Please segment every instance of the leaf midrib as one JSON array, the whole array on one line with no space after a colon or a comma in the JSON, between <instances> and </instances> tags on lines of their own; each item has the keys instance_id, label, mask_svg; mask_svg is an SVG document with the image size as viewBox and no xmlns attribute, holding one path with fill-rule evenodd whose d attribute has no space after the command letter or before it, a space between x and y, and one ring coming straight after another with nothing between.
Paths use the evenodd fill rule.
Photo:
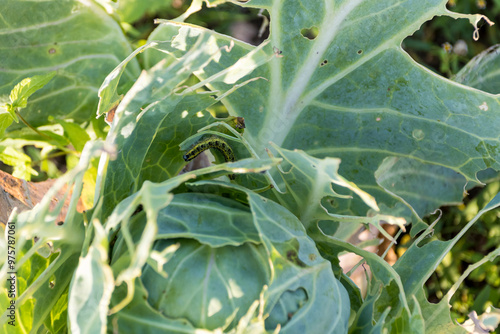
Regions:
<instances>
[{"instance_id":1,"label":"leaf midrib","mask_svg":"<svg viewBox=\"0 0 500 334\"><path fill-rule=\"evenodd\" d=\"M271 141L281 147L286 137L294 125L302 110L310 104L312 100L322 93L329 87L369 61L384 51L394 48L401 50L397 43L409 34L415 30L416 23L409 24L406 29L402 30L370 52L331 78L327 80L304 96L304 92L315 71L316 66L335 37L345 18L363 1L359 0L355 2L350 2L348 6L342 7L336 15L323 22L333 22L337 25L323 25L320 31L327 31L331 33L320 39L321 33L313 43L317 44L321 42L326 46L318 49L313 46L304 62L304 66L299 70L286 96L283 95L279 66L271 66L271 93L269 97L269 110L264 121L265 126L261 127L265 132L259 132L258 139L259 151L265 153L263 148ZM273 45L279 45L278 26L280 20L274 19L275 25L271 22L273 34ZM416 19L430 18L436 15L436 7L430 7L428 11ZM272 17L278 17L279 6L275 5L272 10ZM279 131L268 131L277 124L281 124Z\"/></svg>"}]
</instances>

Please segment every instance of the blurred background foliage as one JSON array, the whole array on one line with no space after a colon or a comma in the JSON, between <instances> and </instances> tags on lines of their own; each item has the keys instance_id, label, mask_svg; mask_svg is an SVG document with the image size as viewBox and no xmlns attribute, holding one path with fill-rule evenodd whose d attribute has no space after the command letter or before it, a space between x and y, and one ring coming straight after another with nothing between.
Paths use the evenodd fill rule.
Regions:
<instances>
[{"instance_id":1,"label":"blurred background foliage","mask_svg":"<svg viewBox=\"0 0 500 334\"><path fill-rule=\"evenodd\" d=\"M463 13L482 13L498 25L490 27L483 21L479 41L473 41L473 26L466 20L455 20L448 17L437 17L426 23L411 36L405 39L402 46L416 61L433 71L451 79L473 57L489 47L500 43L500 0L450 0L447 5L450 10ZM451 251L426 284L429 300L434 303L441 299L469 265L476 262L500 244L500 210L484 215ZM206 8L205 3L202 10L190 16L186 21L225 34L230 35L255 45L267 38L268 33L266 14L257 10L238 7L231 4L225 4L212 8ZM117 21L121 22L122 27L133 47L137 48L145 43L147 38L156 26L153 22L154 18L174 19L183 14L190 6L191 0L152 0L146 1L120 0ZM498 257L493 263L489 262L475 270L462 285L451 301L453 314L460 322L464 321L467 314L474 310L479 314L483 313L489 305L500 307L500 261ZM458 233L500 189L500 181L495 181L486 187L470 189L462 206L442 208L442 215L435 229L434 238L448 240ZM75 164L75 157L69 155L64 158L64 152L57 151L41 156L41 150L28 146L23 149L32 159L32 166L39 174L32 179L36 181L58 177L61 173ZM406 234L399 238L396 253L400 256L411 243L410 235ZM9 166L0 164L1 169L9 171ZM429 223L438 217L436 216L426 218Z\"/></svg>"},{"instance_id":2,"label":"blurred background foliage","mask_svg":"<svg viewBox=\"0 0 500 334\"><path fill-rule=\"evenodd\" d=\"M470 14L481 13L497 24L490 27L483 20L480 24L480 38L477 42L473 40L473 29L469 22L463 19L457 20L447 17L437 17L426 23L416 32L403 42L403 48L419 63L441 74L446 77L451 78L473 57L491 46L500 43L500 31L497 26L500 22L500 0L449 0L447 8L451 11Z\"/></svg>"}]
</instances>

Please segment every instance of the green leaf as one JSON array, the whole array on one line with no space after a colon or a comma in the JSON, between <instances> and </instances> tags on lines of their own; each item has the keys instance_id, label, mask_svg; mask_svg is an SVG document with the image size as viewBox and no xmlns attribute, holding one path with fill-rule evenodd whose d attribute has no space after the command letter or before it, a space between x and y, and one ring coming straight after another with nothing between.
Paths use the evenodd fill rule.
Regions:
<instances>
[{"instance_id":1,"label":"green leaf","mask_svg":"<svg viewBox=\"0 0 500 334\"><path fill-rule=\"evenodd\" d=\"M454 80L459 83L473 87L494 94L500 94L500 53L499 51L500 45L495 45L477 55L463 67L461 71L455 76ZM484 108L488 105L484 105Z\"/></svg>"},{"instance_id":2,"label":"green leaf","mask_svg":"<svg viewBox=\"0 0 500 334\"><path fill-rule=\"evenodd\" d=\"M270 330L274 329L277 323L281 324L281 333L337 333L346 331L350 312L349 299L346 290L333 274L329 262L321 257L313 241L308 237L298 219L282 206L266 199L246 189L251 209L254 216L254 223L272 260L275 277L269 288L269 303L265 309L270 311L270 317L266 322L266 329ZM294 299L298 298L298 305L285 307L287 314L283 316L283 307L276 306L290 303L285 301L290 294L294 295Z\"/></svg>"},{"instance_id":3,"label":"green leaf","mask_svg":"<svg viewBox=\"0 0 500 334\"><path fill-rule=\"evenodd\" d=\"M55 76L56 72L50 72L43 75L37 75L30 78L25 78L14 87L11 92L9 96L11 103L6 105L7 110L15 121L18 122L18 117L16 114L19 108L25 108L27 105L27 101L29 97L37 91L42 88Z\"/></svg>"},{"instance_id":4,"label":"green leaf","mask_svg":"<svg viewBox=\"0 0 500 334\"><path fill-rule=\"evenodd\" d=\"M120 0L117 12L121 21L124 22L133 23L142 17L147 14L151 15L161 10L163 11L167 10L172 7L172 0L156 0L147 2L139 0Z\"/></svg>"},{"instance_id":5,"label":"green leaf","mask_svg":"<svg viewBox=\"0 0 500 334\"><path fill-rule=\"evenodd\" d=\"M39 147L52 145L52 146L64 149L66 145L70 144L69 140L63 134L59 126L53 125L46 125L48 126L40 127L36 132L32 129L28 127L24 127L18 130L14 130L7 133L5 137L8 138L13 138L4 140L4 142L12 142L14 146L20 147L29 145L33 145Z\"/></svg>"},{"instance_id":6,"label":"green leaf","mask_svg":"<svg viewBox=\"0 0 500 334\"><path fill-rule=\"evenodd\" d=\"M196 327L212 330L223 326L227 323L236 322L258 298L263 286L269 282L269 271L264 248L248 243L238 247L227 247L212 248L192 240L165 240L155 244L154 250L162 250L173 243L180 243L180 248L168 262L162 268L167 275L168 279L163 279L159 273L149 266L144 269L141 278L146 288L150 293L148 300L151 306L171 318L186 318ZM155 291L162 291L162 293L152 293Z\"/></svg>"},{"instance_id":7,"label":"green leaf","mask_svg":"<svg viewBox=\"0 0 500 334\"><path fill-rule=\"evenodd\" d=\"M391 157L384 160L375 174L376 179L378 184L385 189L388 193L400 198L402 202L406 202L421 217L422 217L436 208L443 205L457 205L461 203L466 182L465 178L453 170L437 165L426 164L413 159ZM429 191L429 185L434 190ZM421 196L427 192L427 196Z\"/></svg>"},{"instance_id":8,"label":"green leaf","mask_svg":"<svg viewBox=\"0 0 500 334\"><path fill-rule=\"evenodd\" d=\"M260 241L257 231L253 225L252 216L248 208L240 203L213 195L196 194L178 194L170 204L165 209L161 210L158 217L159 227L157 235L160 238L175 238L188 237L196 239L200 243L209 245L213 248L227 245L238 246L246 242L260 243Z\"/></svg>"},{"instance_id":9,"label":"green leaf","mask_svg":"<svg viewBox=\"0 0 500 334\"><path fill-rule=\"evenodd\" d=\"M15 300L15 306L19 313L18 318L24 327L34 332L40 331L46 322L51 322L46 318L54 315L53 309L67 291L74 271L77 266L85 235L83 220L83 215L76 211L76 207L80 194L83 176L93 157L101 153L103 143L93 143L87 145L77 166L62 177L48 190L46 195L34 209L11 216L11 220L15 225L16 249L21 251L16 254L16 269L18 273L19 290ZM58 217L62 209L70 188L72 191L72 196L68 206L64 222L56 222L54 217ZM8 270L8 262L4 261L2 265L2 272L1 279L5 281ZM4 326L8 320L6 311L0 318L0 326ZM63 195L57 205L53 207L53 198L59 194ZM1 238L0 245L3 249L7 249L7 239ZM1 309L8 310L2 299ZM64 186L66 192L60 192ZM2 286L2 294L6 288ZM64 309L58 306L59 310Z\"/></svg>"},{"instance_id":10,"label":"green leaf","mask_svg":"<svg viewBox=\"0 0 500 334\"><path fill-rule=\"evenodd\" d=\"M340 160L331 158L317 159L299 150L291 151L280 148L275 145L271 145L284 160L280 167L281 176L284 182L278 182L279 187L283 188L284 194L276 193L277 200L299 217L301 221L307 229L317 224L320 219L324 221L331 220L355 225L357 229L361 223L370 223L377 227L383 234L387 234L380 225L380 221L398 225L404 230L405 220L390 216L378 214L379 208L373 197L357 187L354 183L350 182L338 174ZM362 200L373 213L368 217L351 216L352 212L344 212L339 210L340 203L352 200L352 196L341 194L350 191ZM327 197L327 202L323 201Z\"/></svg>"},{"instance_id":11,"label":"green leaf","mask_svg":"<svg viewBox=\"0 0 500 334\"><path fill-rule=\"evenodd\" d=\"M113 248L112 266L117 278L116 285L124 280L130 286L126 278L139 275L142 261L146 259L149 251L144 241L147 236L157 238L140 280L148 292L148 305L140 298L129 295L122 285L116 290L113 299L113 305L127 306L110 319L114 318L120 329L124 324L138 321L137 317L128 315L132 309L136 309L153 323L152 331L168 328L176 334L182 322L206 329L236 329L239 319L252 309L255 300L262 298L267 301L261 312L271 315L265 326L271 332L279 323L283 333L303 333L304 327L309 332L333 333L345 331L350 310L347 294L341 283L335 279L329 262L322 259L297 218L284 208L243 188L223 182L211 181L200 182L205 186L217 187L246 193L250 208L229 199L213 195L191 193L174 195L172 200L166 198L166 191L158 191L174 181L189 178L188 173L158 184L156 191L149 187L150 182L145 182L141 192L120 203L108 222L107 230L112 231L121 225L120 235ZM128 218L140 202L143 209L128 222ZM142 295L141 288L136 282L137 294ZM157 208L162 207L157 216L152 205ZM155 198L155 202L149 202L147 198ZM161 310L161 316L153 310Z\"/></svg>"},{"instance_id":12,"label":"green leaf","mask_svg":"<svg viewBox=\"0 0 500 334\"><path fill-rule=\"evenodd\" d=\"M430 304L425 297L423 287L425 283L445 256L458 241L483 214L500 206L500 194L497 194L467 225L463 227L459 234L449 241L434 240L422 245L422 241L432 232L432 228L437 221L418 237L415 241L394 265L393 267L401 278L404 286L404 292L409 300L413 295L418 299L425 321L426 331L433 332L438 331L442 331L447 328L451 331L463 332L463 330L451 321L449 310L449 300L456 289L449 290L450 295L443 299L436 305ZM484 259L484 261L489 260L498 255L498 250L497 250ZM466 275L461 279L465 279Z\"/></svg>"},{"instance_id":13,"label":"green leaf","mask_svg":"<svg viewBox=\"0 0 500 334\"><path fill-rule=\"evenodd\" d=\"M230 193L232 198L244 199L234 193L246 194L253 218L253 223L266 250L267 255L272 263L273 277L266 297L268 301L264 313L270 313L265 323L267 331L273 331L279 323L282 333L330 333L345 332L347 328L347 321L350 312L349 301L346 290L333 274L329 262L322 258L311 239L307 236L303 227L297 218L286 209L278 204L262 197L243 187L219 181L201 181L191 184L190 189L212 193L220 193L226 196Z\"/></svg>"},{"instance_id":14,"label":"green leaf","mask_svg":"<svg viewBox=\"0 0 500 334\"><path fill-rule=\"evenodd\" d=\"M388 211L399 201L377 184L374 174L386 157L400 157L450 169L464 176L467 181L477 182L476 172L488 168L500 169L500 144L494 131L498 112L498 97L448 81L425 69L408 56L400 47L402 41L435 15L444 15L476 21L482 17L452 13L445 9L446 0L412 1L403 2L387 1L302 2L301 1L251 1L243 6L266 8L269 12L271 21L269 43L264 49L275 58L252 73L267 79L253 82L222 100L233 115L245 117L247 127L244 136L259 157L264 157L270 141L286 149L300 149L317 158L336 157L342 159L339 174L371 194ZM367 208L362 200L355 197L338 207L339 211L350 211L358 215L366 215ZM411 184L415 189L413 197L423 199L438 186L429 178L424 185ZM223 64L210 63L199 76L204 78L218 72ZM300 31L313 28L319 30L316 38L310 39L302 35ZM425 210L443 203L426 203ZM225 87L224 83L214 83L216 89Z\"/></svg>"},{"instance_id":15,"label":"green leaf","mask_svg":"<svg viewBox=\"0 0 500 334\"><path fill-rule=\"evenodd\" d=\"M379 328L376 326L372 323L374 312L374 302L378 299L380 295L381 289L379 289L377 294L372 294L367 296L360 308L356 309L356 316L353 323L349 328L349 333L377 333L382 334L382 328L383 320L378 322Z\"/></svg>"},{"instance_id":16,"label":"green leaf","mask_svg":"<svg viewBox=\"0 0 500 334\"><path fill-rule=\"evenodd\" d=\"M283 149L275 145L272 146L284 160L280 167L282 171L283 182L286 186L286 193L283 195L278 195L293 213L301 217L302 222L306 226L317 221L320 217L324 217L324 208L319 204L324 197L336 197L339 202L343 199L349 200L353 197L342 195L331 187L332 185L345 188L345 191L350 190L362 199L368 207L375 211L380 211L373 197L360 189L353 183L348 181L338 174L338 170L340 165L340 160L330 158L318 159L308 155L305 152L297 150L293 151ZM309 197L304 198L302 194L309 193ZM301 183L296 181L301 179Z\"/></svg>"},{"instance_id":17,"label":"green leaf","mask_svg":"<svg viewBox=\"0 0 500 334\"><path fill-rule=\"evenodd\" d=\"M13 120L12 115L7 112L5 112L6 108L5 106L0 106L0 137L3 137L4 134L6 129L12 124Z\"/></svg>"},{"instance_id":18,"label":"green leaf","mask_svg":"<svg viewBox=\"0 0 500 334\"><path fill-rule=\"evenodd\" d=\"M206 95L199 99L188 99L176 98L168 99L155 107L151 112L145 113L137 124L131 123L123 130L132 130L128 133L122 131L118 140L119 153L117 159L110 162L107 173L103 196L107 210L112 209L120 200L137 191L144 181L150 179L161 181L178 174L185 164L178 146L183 139L191 134L193 130L199 129L207 124L211 117L205 113L198 117L197 112L212 104L214 100ZM188 117L179 117L183 112L189 110Z\"/></svg>"},{"instance_id":19,"label":"green leaf","mask_svg":"<svg viewBox=\"0 0 500 334\"><path fill-rule=\"evenodd\" d=\"M321 230L315 232L314 237L319 249L323 252L328 254L337 255L343 251L347 251L352 252L363 257L370 266L373 274L377 281L383 283L384 287L394 283L397 290L396 295L399 295L398 308L404 307L409 313L409 308L406 296L403 294L405 293L403 282L396 271L380 257L375 254L359 248L345 241L344 241L324 235Z\"/></svg>"},{"instance_id":20,"label":"green leaf","mask_svg":"<svg viewBox=\"0 0 500 334\"><path fill-rule=\"evenodd\" d=\"M390 325L389 332L394 334L403 333L425 333L425 324L423 316L420 307L418 303L413 303L414 310L413 308L411 315L409 315L405 312L403 312L401 317L394 319Z\"/></svg>"},{"instance_id":21,"label":"green leaf","mask_svg":"<svg viewBox=\"0 0 500 334\"><path fill-rule=\"evenodd\" d=\"M196 334L198 333L207 334L212 332L197 329L184 319L179 320L166 318L158 311L152 308L147 302L148 293L140 280L136 280L135 289L135 293L129 306L117 313L110 316L108 322L108 326L109 330L113 330L119 332L141 333L154 334L168 333L177 334Z\"/></svg>"},{"instance_id":22,"label":"green leaf","mask_svg":"<svg viewBox=\"0 0 500 334\"><path fill-rule=\"evenodd\" d=\"M435 240L423 245L419 243L432 232L432 226L427 229L408 249L398 260L393 267L399 274L404 282L405 290L408 296L414 295L424 284L444 257L458 241L483 214L500 206L500 194L497 194L467 225L463 227L459 234L449 241L445 241Z\"/></svg>"},{"instance_id":23,"label":"green leaf","mask_svg":"<svg viewBox=\"0 0 500 334\"><path fill-rule=\"evenodd\" d=\"M13 171L12 176L29 181L31 179L31 175L39 175L31 166L31 158L27 155L20 151L10 146L6 146L0 145L0 160L5 164L13 167Z\"/></svg>"},{"instance_id":24,"label":"green leaf","mask_svg":"<svg viewBox=\"0 0 500 334\"><path fill-rule=\"evenodd\" d=\"M41 277L36 283L32 284L32 288L38 287L37 288L32 297L35 302L33 309L33 323L30 323L28 327L37 328L42 325L42 322L49 316L59 297L66 292L71 281L73 272L77 265L79 253L79 247L75 247L75 245L71 245L70 247L61 247L60 251L63 255L59 257L52 262L52 267L48 267L44 274L44 275L51 274L53 278L53 283L49 281L50 276ZM83 231L79 231L81 234Z\"/></svg>"},{"instance_id":25,"label":"green leaf","mask_svg":"<svg viewBox=\"0 0 500 334\"><path fill-rule=\"evenodd\" d=\"M50 315L46 319L44 324L47 329L53 333L60 334L66 333L68 331L67 326L67 319L68 297L67 290L65 293L63 293L55 305L52 309Z\"/></svg>"},{"instance_id":26,"label":"green leaf","mask_svg":"<svg viewBox=\"0 0 500 334\"><path fill-rule=\"evenodd\" d=\"M170 191L178 186L193 176L184 174L158 184L152 183L148 181L144 182L139 191L120 202L114 209L111 215L107 216L106 231L108 236L118 228L128 242L130 241L131 235L128 226L128 222L138 206L141 206L147 217L147 222L144 228L144 233L139 238L130 255L130 259L125 267L116 274L115 285L120 285L124 282L129 288L110 312L114 313L130 303L134 297L134 293L135 279L140 275L142 268L149 257L154 242L157 229L157 217L160 210L169 204L173 196ZM98 209L93 212L92 219L98 219L102 214L103 209L100 205ZM128 243L126 247L131 247Z\"/></svg>"},{"instance_id":27,"label":"green leaf","mask_svg":"<svg viewBox=\"0 0 500 334\"><path fill-rule=\"evenodd\" d=\"M181 152L173 159L165 154L167 150L178 150L178 146L183 139L182 134L189 136L193 130L199 129L208 123L206 114L202 117L197 117L196 114L216 102L208 95L190 94L199 98L173 94L175 87L187 79L191 72L204 64L211 56L210 51L205 46L191 51L185 57L169 66L162 63L142 74L120 104L116 110L114 124L108 135L108 140L117 144L119 152L117 159L110 162L103 191L105 207L109 211L121 200L139 189L143 181L141 171L151 165L164 170L160 175L171 177L178 174L184 165ZM116 84L121 72L130 57L116 68L106 79L100 90L101 101L105 101L102 111L107 111L114 98L110 97L116 94ZM210 37L206 34L193 37L201 43ZM165 165L156 163L159 156L164 156ZM128 113L122 116L125 110L133 110L133 113ZM157 174L155 181L162 181ZM158 131L164 135L157 136ZM140 110L145 107L146 113ZM175 133L178 128L181 133ZM106 217L110 212L104 212ZM152 155L147 158L148 153Z\"/></svg>"},{"instance_id":28,"label":"green leaf","mask_svg":"<svg viewBox=\"0 0 500 334\"><path fill-rule=\"evenodd\" d=\"M96 231L96 236L86 256L81 258L78 265L71 282L68 304L68 318L70 322L72 332L85 333L97 333L102 332L107 323L107 315L114 285L113 274L108 263L108 243L105 232L101 225L96 221L94 221L94 231Z\"/></svg>"},{"instance_id":29,"label":"green leaf","mask_svg":"<svg viewBox=\"0 0 500 334\"><path fill-rule=\"evenodd\" d=\"M425 321L426 331L430 333L431 332L457 333L466 333L466 331L455 323L451 318L450 313L450 307L448 299L442 299L438 304L429 303L422 288L418 293L417 296Z\"/></svg>"},{"instance_id":30,"label":"green leaf","mask_svg":"<svg viewBox=\"0 0 500 334\"><path fill-rule=\"evenodd\" d=\"M127 56L116 68L108 74L102 83L98 91L99 101L97 115L99 117L113 109L116 109L122 97L118 95L118 89L121 78L127 68L128 64L134 65L136 60L135 57L145 49L153 47L157 45L157 42L150 42L140 47Z\"/></svg>"},{"instance_id":31,"label":"green leaf","mask_svg":"<svg viewBox=\"0 0 500 334\"><path fill-rule=\"evenodd\" d=\"M55 121L62 126L64 130L64 134L66 138L68 138L70 142L77 151L80 152L82 151L86 143L90 140L90 136L88 134L80 125L60 120Z\"/></svg>"},{"instance_id":32,"label":"green leaf","mask_svg":"<svg viewBox=\"0 0 500 334\"><path fill-rule=\"evenodd\" d=\"M97 105L97 90L105 76L124 58L132 51L129 44L116 21L105 12L103 8L92 1L74 0L62 1L52 0L33 3L13 0L3 0L2 5L2 15L3 19L0 23L0 58L2 62L0 68L0 97L7 96L14 85L24 78L44 74L53 70L58 74L43 89L34 93L23 113L27 122L35 127L47 124L49 116L60 119L73 119L77 124L91 119ZM131 81L139 72L138 62L134 61L126 72Z\"/></svg>"},{"instance_id":33,"label":"green leaf","mask_svg":"<svg viewBox=\"0 0 500 334\"><path fill-rule=\"evenodd\" d=\"M173 202L157 201L162 206L170 204L158 214L158 232L152 235L160 240L153 246L154 259L174 245L175 253L162 263L158 270L156 264L148 264L142 271L141 280L148 291L162 291L162 293L149 293L148 303L166 317L158 327L164 328L170 326L171 320L185 318L199 328L214 329L234 321L233 326L259 296L263 287L268 281L270 276L264 248L256 241L249 243L240 241L252 241L236 231L251 231L252 217L247 207L231 200L220 198L220 202L213 196L190 194L181 194L174 197ZM130 254L129 259L123 257L132 251L126 241L127 227L122 225L121 233L113 249L113 260L112 264L118 279L134 265L134 258L138 257L143 231L151 231L154 214L148 214L151 204L146 200L143 205L146 214L138 214L130 225L133 241L138 245L137 250ZM116 291L115 298L119 303L127 293L122 289ZM198 203L200 210L187 210L187 202ZM178 226L190 226L192 231L178 234ZM163 183L171 185L173 180L185 180L189 175L183 175ZM214 243L217 247L211 247L186 238L199 239L209 244ZM216 233L206 226L209 222L210 226L220 225L220 231ZM138 300L134 299L130 307L138 307L137 302L144 303L143 299ZM145 188L142 194L149 197L151 189ZM227 228L236 222L234 233ZM126 267L122 266L123 260L132 262ZM224 242L224 238L237 242ZM153 312L148 312L150 317L155 317ZM118 206L116 212L124 212ZM167 279L161 276L168 272ZM174 239L178 235L185 239ZM120 324L121 312L117 316ZM165 192L158 194L165 198ZM163 287L158 290L158 283ZM134 213L128 209L128 214ZM164 298L165 293L170 298Z\"/></svg>"},{"instance_id":34,"label":"green leaf","mask_svg":"<svg viewBox=\"0 0 500 334\"><path fill-rule=\"evenodd\" d=\"M205 109L218 102L212 96L202 92L194 93L202 87L215 81L227 81L232 85L225 88L222 94L229 94L249 81L239 80L249 74L253 69L269 59L259 48L249 53L244 50L236 50L243 58L234 66L222 70L209 79L186 88L181 86L194 72L199 71L210 62L221 61L231 52L235 52L236 47L230 48L230 43L218 44L214 32L204 31L192 32L187 25L170 25L173 30L171 44L159 42L151 45L174 57L170 62L163 61L141 75L132 88L126 95L116 110L114 123L108 136L108 141L117 143L119 153L116 160L110 162L103 189L104 207L110 210L122 199L135 192L145 180L149 180L159 182L177 175L186 164L179 149L179 144L200 129L215 121ZM100 91L102 100L114 101L112 97L115 90L115 83L119 78L124 62L107 78ZM106 111L112 102L104 102L102 111ZM246 66L240 69L242 61Z\"/></svg>"}]
</instances>

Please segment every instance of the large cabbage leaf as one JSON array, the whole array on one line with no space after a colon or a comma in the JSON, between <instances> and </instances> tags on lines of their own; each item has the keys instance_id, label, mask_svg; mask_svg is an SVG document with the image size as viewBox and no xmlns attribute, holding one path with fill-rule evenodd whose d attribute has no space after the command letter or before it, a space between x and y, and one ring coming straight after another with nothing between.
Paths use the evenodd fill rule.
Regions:
<instances>
[{"instance_id":1,"label":"large cabbage leaf","mask_svg":"<svg viewBox=\"0 0 500 334\"><path fill-rule=\"evenodd\" d=\"M51 123L48 118L73 119L78 123L92 120L98 100L97 91L106 75L126 57L132 50L119 25L104 9L94 2L89 0L45 1L27 1L1 0L0 5L1 10L0 32L0 105L8 101L9 93L15 84L28 77L56 70L56 76L44 89L37 92L30 98L28 106L21 111L25 119L35 127ZM132 81L139 72L138 63L134 60L125 75ZM0 124L6 115L0 113Z\"/></svg>"},{"instance_id":2,"label":"large cabbage leaf","mask_svg":"<svg viewBox=\"0 0 500 334\"><path fill-rule=\"evenodd\" d=\"M254 71L253 75L266 78L249 84L225 98L224 103L231 113L245 117L247 127L244 136L259 156L267 156L266 148L270 148L270 142L284 148L300 149L316 157L336 157L342 159L339 173L375 197L387 213L392 212L390 208L399 203L407 206L418 202L413 209L403 212L407 218L414 214L421 216L442 204L458 202L463 194L459 186L450 187L451 194L442 199L437 191L443 182L435 182L438 178L451 179L456 172L464 177L450 182L477 182L476 173L490 167L498 169L500 154L496 132L498 97L450 81L417 64L401 47L401 42L434 16L441 15L468 19L475 25L481 16L452 13L445 8L447 0L409 1L337 1L327 0L317 2L254 0L246 2L243 6L265 8L270 14L270 38L265 50L276 57ZM374 173L388 157L396 159L408 159L417 165L407 171L410 177L401 189L378 183ZM365 215L368 208L363 201L356 198L339 202L334 212ZM207 77L220 70L224 64L212 62L204 70L199 77ZM153 40L171 32L174 23L157 29L149 38ZM154 64L159 56L152 53L146 57L148 64ZM218 82L210 86L220 90L228 87L224 83ZM421 169L422 173L415 178L415 169ZM413 189L409 198L407 189ZM296 192L292 186L287 191ZM405 169L398 171L404 175ZM401 208L393 212L401 213Z\"/></svg>"},{"instance_id":3,"label":"large cabbage leaf","mask_svg":"<svg viewBox=\"0 0 500 334\"><path fill-rule=\"evenodd\" d=\"M175 195L167 206L159 212L157 223L158 228L151 258L146 265L140 278L135 285L136 294L145 298L133 298L130 304L111 317L108 325L115 330L138 330L146 320L150 325L149 331L153 333L168 330L172 333L194 333L195 329L218 330L234 333L243 317L249 312L254 321L265 321L264 327L270 332L281 327L280 333L314 332L329 333L346 332L350 312L348 295L340 282L334 277L330 263L321 257L313 242L306 234L299 220L283 207L245 189L216 181L204 181L189 186L209 193L186 193ZM127 269L135 251L124 233L130 228L130 235L135 244L148 233L146 214L141 212L132 217L129 225L122 225L122 231L113 247L112 266L117 276ZM210 193L216 188L226 192L244 193L249 206ZM122 285L115 290L113 304L120 303L127 293ZM257 301L261 304L260 312L252 311L252 304ZM99 289L92 289L89 293L98 293ZM86 325L82 318L81 325Z\"/></svg>"}]
</instances>

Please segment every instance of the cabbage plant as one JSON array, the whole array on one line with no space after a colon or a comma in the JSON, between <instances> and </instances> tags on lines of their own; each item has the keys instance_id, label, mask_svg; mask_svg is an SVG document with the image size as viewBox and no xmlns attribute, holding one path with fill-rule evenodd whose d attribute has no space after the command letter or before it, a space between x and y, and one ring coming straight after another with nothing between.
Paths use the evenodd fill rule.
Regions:
<instances>
[{"instance_id":1,"label":"cabbage plant","mask_svg":"<svg viewBox=\"0 0 500 334\"><path fill-rule=\"evenodd\" d=\"M30 211L12 214L2 242L2 253L7 255L10 226L15 226L16 248L14 268L4 255L1 273L4 282L16 270L16 297L10 297L8 284L1 290L0 301L5 312L0 319L5 332L96 333L457 333L467 331L451 319L449 301L456 290L455 285L438 304L428 303L423 286L446 254L483 214L500 206L498 194L451 240L432 240L432 228L421 219L443 205L457 204L462 200L464 187L480 184L479 171L500 168L498 96L484 90L496 77L483 78L480 88L470 88L478 81L475 70L465 69L456 81L447 80L418 64L400 47L403 40L436 15L469 20L475 37L481 20L491 23L486 17L450 12L445 1L341 0L301 1L295 0L193 1L186 13L174 20L156 19L157 27L137 50L133 52L117 22L126 13L111 1L72 0L39 2L34 9L26 3L8 0L3 6L5 13L22 13L23 20L4 19L0 25L3 63L1 96L7 112L0 114L1 145L35 143L56 147L65 141L50 132L55 123L64 129L63 137L75 147L81 143L72 135L72 125L93 126L94 139L82 146L79 162L55 184L42 201ZM239 7L260 8L269 21L270 36L258 47L184 21L191 13L226 2ZM359 229L371 224L390 239L381 224L392 224L402 231L409 230L414 242L392 267L379 255L347 241ZM344 252L360 255L372 272L367 292L364 296L338 262ZM96 174L92 209L78 213L77 204L88 185L90 171ZM55 220L64 205L51 206L51 199L61 189L71 198L63 223ZM186 163L185 157L202 152L215 162L196 169ZM18 114L52 139L30 133L15 121ZM499 256L498 247L459 277L457 287L474 268ZM496 308L484 317L497 326ZM484 61L477 58L472 65L479 68ZM103 118L111 125L106 133Z\"/></svg>"}]
</instances>

